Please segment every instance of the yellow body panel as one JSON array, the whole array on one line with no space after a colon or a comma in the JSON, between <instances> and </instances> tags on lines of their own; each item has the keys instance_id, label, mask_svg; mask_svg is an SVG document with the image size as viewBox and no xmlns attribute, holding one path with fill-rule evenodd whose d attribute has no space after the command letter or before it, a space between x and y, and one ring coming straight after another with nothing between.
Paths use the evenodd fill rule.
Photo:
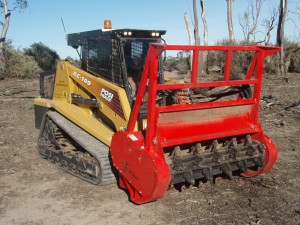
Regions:
<instances>
[{"instance_id":1,"label":"yellow body panel","mask_svg":"<svg viewBox=\"0 0 300 225\"><path fill-rule=\"evenodd\" d=\"M112 131L98 120L91 115L89 117L84 110L74 105L65 102L53 100L44 99L40 98L36 98L33 104L42 106L47 107L50 109L56 110L58 112L63 115L77 125L88 132L95 137L100 140L105 144L109 146L111 142L111 138L114 133L113 131Z\"/></svg>"},{"instance_id":2,"label":"yellow body panel","mask_svg":"<svg viewBox=\"0 0 300 225\"><path fill-rule=\"evenodd\" d=\"M69 61L60 61L57 65L53 95L53 99L36 98L33 104L55 110L98 139L107 145L110 146L112 135L119 130L127 127L131 111L130 105L126 93L124 89L105 80L90 74L74 66ZM71 94L75 94L79 95L83 98L87 99L96 98L99 106L98 108L92 108L86 105L73 104L72 101Z\"/></svg>"}]
</instances>

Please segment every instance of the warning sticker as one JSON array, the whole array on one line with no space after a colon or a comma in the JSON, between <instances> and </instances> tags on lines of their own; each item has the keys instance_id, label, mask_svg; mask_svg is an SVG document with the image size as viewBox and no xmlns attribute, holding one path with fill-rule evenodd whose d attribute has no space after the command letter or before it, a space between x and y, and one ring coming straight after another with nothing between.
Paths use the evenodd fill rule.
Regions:
<instances>
[{"instance_id":1,"label":"warning sticker","mask_svg":"<svg viewBox=\"0 0 300 225\"><path fill-rule=\"evenodd\" d=\"M137 141L138 139L135 135L131 134L127 136L129 137L129 138L134 141Z\"/></svg>"}]
</instances>

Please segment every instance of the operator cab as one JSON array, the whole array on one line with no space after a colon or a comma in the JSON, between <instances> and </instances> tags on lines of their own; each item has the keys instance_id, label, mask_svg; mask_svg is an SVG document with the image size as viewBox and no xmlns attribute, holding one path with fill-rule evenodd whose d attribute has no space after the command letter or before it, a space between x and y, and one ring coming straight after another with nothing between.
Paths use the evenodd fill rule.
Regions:
<instances>
[{"instance_id":1,"label":"operator cab","mask_svg":"<svg viewBox=\"0 0 300 225\"><path fill-rule=\"evenodd\" d=\"M77 50L80 56L82 69L96 76L104 79L125 89L129 100L131 104L134 102L135 96L144 66L148 50L151 43L160 43L164 40L160 37L167 32L163 30L147 30L125 29L119 29L117 30L97 30L71 34L67 35L68 44ZM159 68L159 82L163 81L162 65ZM80 54L78 49L80 46Z\"/></svg>"}]
</instances>

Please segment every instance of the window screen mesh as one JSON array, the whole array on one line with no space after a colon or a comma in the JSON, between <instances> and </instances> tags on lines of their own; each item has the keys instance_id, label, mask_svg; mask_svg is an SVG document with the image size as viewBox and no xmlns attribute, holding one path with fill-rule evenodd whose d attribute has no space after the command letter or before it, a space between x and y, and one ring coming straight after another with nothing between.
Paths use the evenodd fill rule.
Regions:
<instances>
[{"instance_id":1,"label":"window screen mesh","mask_svg":"<svg viewBox=\"0 0 300 225\"><path fill-rule=\"evenodd\" d=\"M139 76L142 72L145 62L146 57L149 47L150 42L145 40L139 40L141 41L135 40L127 40L124 46L125 59L127 67L128 76L130 76L134 77Z\"/></svg>"},{"instance_id":2,"label":"window screen mesh","mask_svg":"<svg viewBox=\"0 0 300 225\"><path fill-rule=\"evenodd\" d=\"M116 40L112 39L108 36L109 37L93 37L88 39L87 44L87 71L95 75L114 83L120 86L123 86L122 72L121 67L119 56L120 55L118 45Z\"/></svg>"}]
</instances>

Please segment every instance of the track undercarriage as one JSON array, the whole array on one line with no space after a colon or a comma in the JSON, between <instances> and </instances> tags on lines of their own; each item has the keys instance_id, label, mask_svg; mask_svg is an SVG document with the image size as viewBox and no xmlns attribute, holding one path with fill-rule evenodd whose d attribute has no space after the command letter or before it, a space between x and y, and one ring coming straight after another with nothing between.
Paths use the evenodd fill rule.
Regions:
<instances>
[{"instance_id":1,"label":"track undercarriage","mask_svg":"<svg viewBox=\"0 0 300 225\"><path fill-rule=\"evenodd\" d=\"M112 171L111 164L109 157L109 149L99 141L56 112L48 112L44 118L43 123L38 142L38 148L40 155L56 165L65 171L69 173L93 184L100 185L108 184L116 182L115 177Z\"/></svg>"}]
</instances>

